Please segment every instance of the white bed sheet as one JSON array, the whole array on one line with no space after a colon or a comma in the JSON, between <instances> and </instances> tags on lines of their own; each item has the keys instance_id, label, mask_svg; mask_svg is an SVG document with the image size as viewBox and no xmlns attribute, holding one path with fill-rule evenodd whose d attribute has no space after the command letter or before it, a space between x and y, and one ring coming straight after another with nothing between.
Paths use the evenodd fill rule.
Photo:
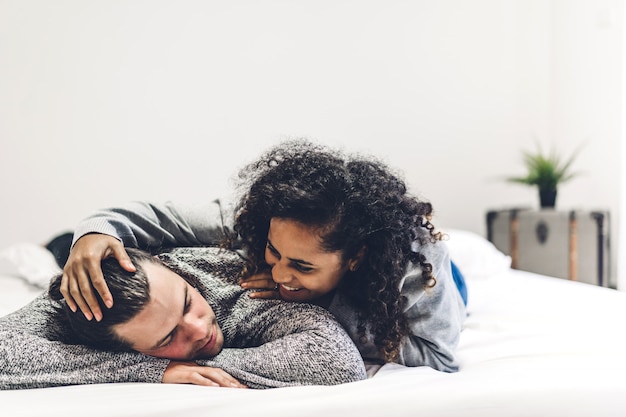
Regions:
<instances>
[{"instance_id":1,"label":"white bed sheet","mask_svg":"<svg viewBox=\"0 0 626 417\"><path fill-rule=\"evenodd\" d=\"M505 268L487 278L467 276L470 300L468 307L469 314L459 347L462 368L459 373L447 374L424 368L408 368L391 364L385 365L369 380L332 387L318 386L255 390L155 384L102 384L0 392L0 408L3 416L66 416L70 415L109 416L200 416L213 415L236 416L418 416L600 416L625 416L626 409L626 293ZM0 275L0 316L10 312L35 296L40 291L13 277Z\"/></svg>"}]
</instances>

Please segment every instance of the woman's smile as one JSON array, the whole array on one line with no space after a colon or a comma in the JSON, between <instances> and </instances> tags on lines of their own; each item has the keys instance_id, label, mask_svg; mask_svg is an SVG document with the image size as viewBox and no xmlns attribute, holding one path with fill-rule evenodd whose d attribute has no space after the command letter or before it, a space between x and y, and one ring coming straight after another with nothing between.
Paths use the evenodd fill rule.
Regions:
<instances>
[{"instance_id":1,"label":"woman's smile","mask_svg":"<svg viewBox=\"0 0 626 417\"><path fill-rule=\"evenodd\" d=\"M272 278L278 287L281 298L290 301L308 302L328 294L334 290L347 270L347 263L342 260L341 252L329 252L322 249L321 245L320 230L289 219L272 218L270 222L265 257L267 264L271 267Z\"/></svg>"}]
</instances>

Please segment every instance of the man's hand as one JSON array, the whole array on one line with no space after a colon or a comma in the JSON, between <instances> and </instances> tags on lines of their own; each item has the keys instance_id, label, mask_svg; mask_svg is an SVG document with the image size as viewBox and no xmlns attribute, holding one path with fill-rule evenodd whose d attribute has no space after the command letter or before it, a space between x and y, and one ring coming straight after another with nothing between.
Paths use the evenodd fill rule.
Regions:
<instances>
[{"instance_id":1,"label":"man's hand","mask_svg":"<svg viewBox=\"0 0 626 417\"><path fill-rule=\"evenodd\" d=\"M196 385L237 388L249 388L241 383L221 369L197 365L195 362L184 362L172 361L167 367L164 373L162 383L192 384Z\"/></svg>"}]
</instances>

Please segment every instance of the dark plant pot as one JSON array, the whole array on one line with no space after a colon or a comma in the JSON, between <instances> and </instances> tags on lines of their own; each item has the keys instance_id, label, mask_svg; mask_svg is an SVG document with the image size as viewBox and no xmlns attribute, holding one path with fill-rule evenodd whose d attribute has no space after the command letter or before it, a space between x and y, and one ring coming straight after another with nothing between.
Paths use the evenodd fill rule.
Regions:
<instances>
[{"instance_id":1,"label":"dark plant pot","mask_svg":"<svg viewBox=\"0 0 626 417\"><path fill-rule=\"evenodd\" d=\"M552 209L555 208L555 205L557 193L557 189L539 189L540 205L541 208L548 208Z\"/></svg>"}]
</instances>

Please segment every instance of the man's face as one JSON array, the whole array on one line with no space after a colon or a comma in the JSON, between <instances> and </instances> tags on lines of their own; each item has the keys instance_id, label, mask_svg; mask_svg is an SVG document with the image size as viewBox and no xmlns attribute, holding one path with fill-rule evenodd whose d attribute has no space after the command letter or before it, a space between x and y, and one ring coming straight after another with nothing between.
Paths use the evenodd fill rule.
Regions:
<instances>
[{"instance_id":1,"label":"man's face","mask_svg":"<svg viewBox=\"0 0 626 417\"><path fill-rule=\"evenodd\" d=\"M134 350L151 356L179 360L189 360L213 357L221 351L223 344L223 335L212 309L199 292L190 285L180 276L163 265L147 262L141 264L147 275L150 286L150 300L143 310L128 322L114 326L116 334L129 342Z\"/></svg>"}]
</instances>

